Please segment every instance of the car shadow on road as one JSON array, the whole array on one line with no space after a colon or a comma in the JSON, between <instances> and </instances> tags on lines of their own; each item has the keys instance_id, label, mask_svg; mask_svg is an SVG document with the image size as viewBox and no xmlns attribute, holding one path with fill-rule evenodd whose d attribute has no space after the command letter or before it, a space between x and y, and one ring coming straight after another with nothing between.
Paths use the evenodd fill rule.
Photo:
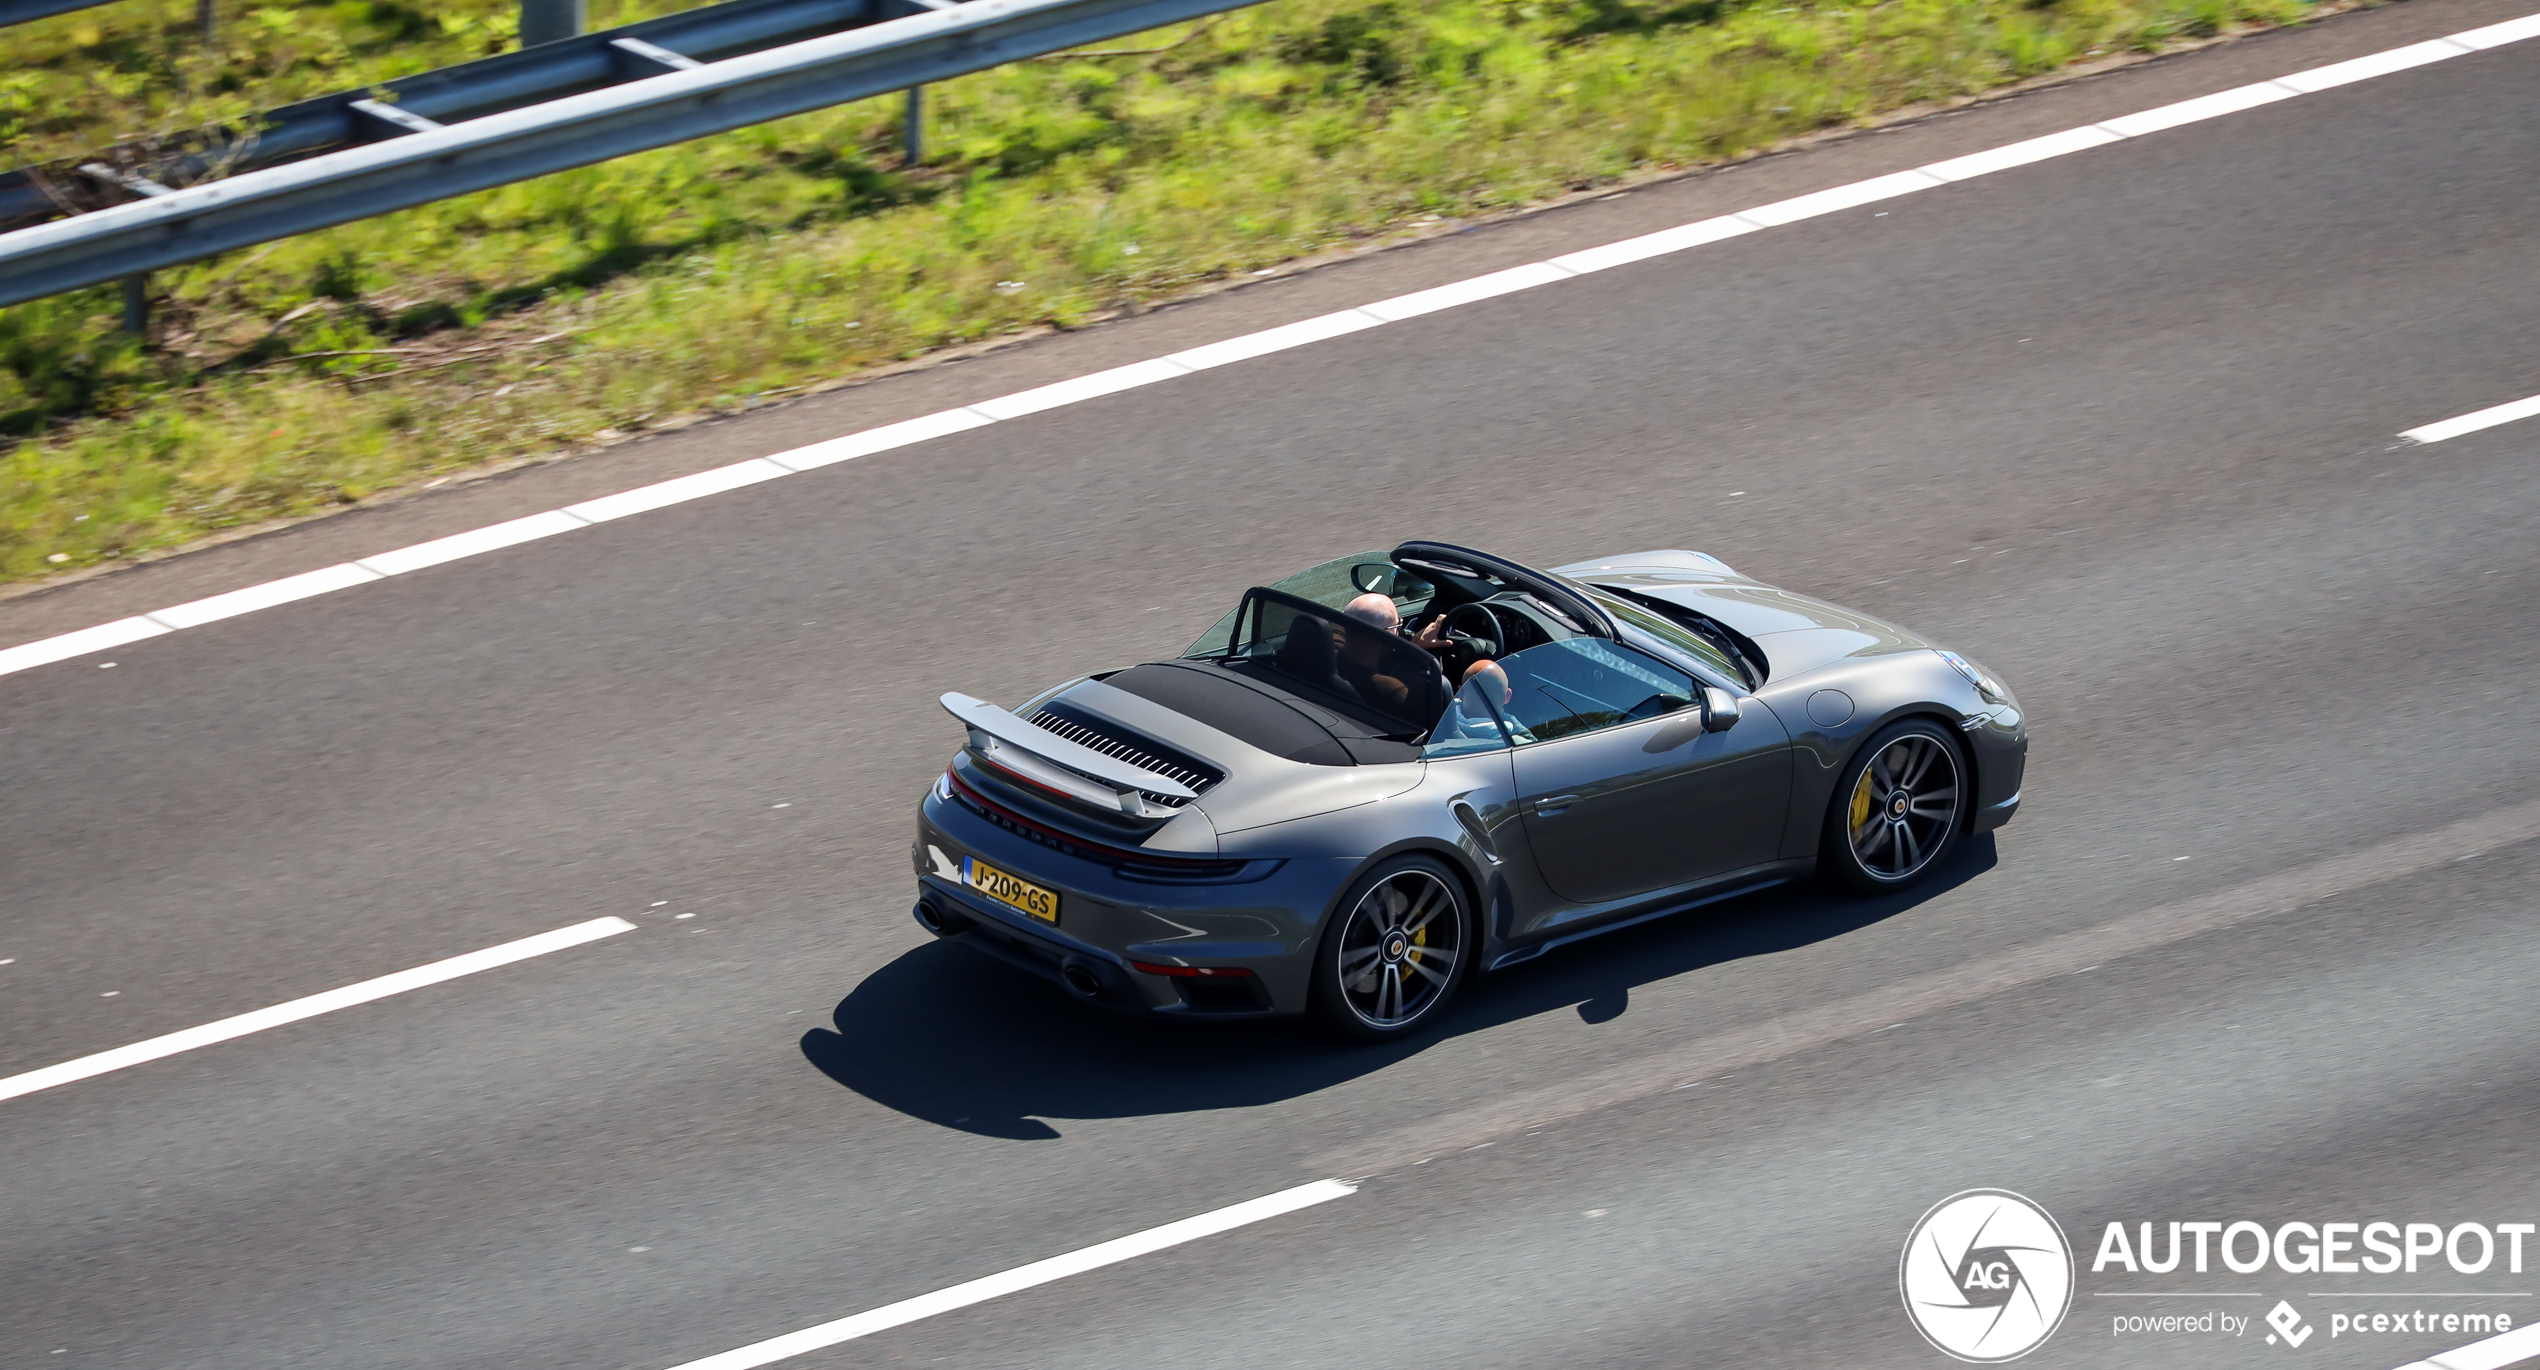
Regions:
<instances>
[{"instance_id":1,"label":"car shadow on road","mask_svg":"<svg viewBox=\"0 0 2540 1370\"><path fill-rule=\"evenodd\" d=\"M835 1008L834 1030L814 1029L799 1044L806 1058L834 1082L911 1117L977 1135L1030 1141L1060 1136L1045 1119L1128 1117L1259 1105L1308 1094L1391 1066L1442 1040L1572 1006L1591 1025L1625 1014L1631 989L1740 959L1789 950L1868 927L1968 882L1996 864L1990 835L1966 843L1947 868L1906 894L1860 900L1811 884L1784 887L1596 938L1471 982L1435 1028L1412 1041L1372 1046L1342 1044L1291 1022L1162 1022L1079 1006L1056 987L947 942L918 946L870 975Z\"/></svg>"}]
</instances>

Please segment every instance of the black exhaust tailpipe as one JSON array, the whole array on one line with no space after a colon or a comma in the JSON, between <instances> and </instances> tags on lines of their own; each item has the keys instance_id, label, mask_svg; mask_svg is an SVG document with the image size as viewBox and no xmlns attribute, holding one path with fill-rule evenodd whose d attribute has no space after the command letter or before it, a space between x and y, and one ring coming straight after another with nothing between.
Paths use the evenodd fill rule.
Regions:
<instances>
[{"instance_id":1,"label":"black exhaust tailpipe","mask_svg":"<svg viewBox=\"0 0 2540 1370\"><path fill-rule=\"evenodd\" d=\"M1071 958L1061 965L1060 975L1067 988L1078 997L1090 1001L1098 1001L1105 996L1105 984L1103 978L1080 958Z\"/></svg>"},{"instance_id":2,"label":"black exhaust tailpipe","mask_svg":"<svg viewBox=\"0 0 2540 1370\"><path fill-rule=\"evenodd\" d=\"M916 922L936 937L949 937L961 931L966 922L958 915L944 909L931 899L920 899L911 911Z\"/></svg>"}]
</instances>

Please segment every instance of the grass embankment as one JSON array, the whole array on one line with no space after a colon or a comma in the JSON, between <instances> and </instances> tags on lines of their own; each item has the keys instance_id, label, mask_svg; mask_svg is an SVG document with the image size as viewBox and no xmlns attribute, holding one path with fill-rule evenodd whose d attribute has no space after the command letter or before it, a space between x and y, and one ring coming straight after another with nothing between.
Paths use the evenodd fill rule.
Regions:
<instances>
[{"instance_id":1,"label":"grass embankment","mask_svg":"<svg viewBox=\"0 0 2540 1370\"><path fill-rule=\"evenodd\" d=\"M1640 172L1719 159L1897 107L1971 93L2094 56L2300 17L2307 0L1896 0L1739 8L1722 0L1282 0L1111 47L1144 53L1023 62L931 89L929 167L899 163L896 98L865 102L466 197L161 273L155 347L119 335L112 286L0 312L0 512L0 580L132 556L221 529L360 499L437 472L554 449L1036 323L1073 324L1117 306L1380 233L1414 218L1503 209ZM200 53L183 0L129 0L11 32L14 71L0 75L0 135L18 163L478 55L506 44L515 0L347 0L231 13L218 54Z\"/></svg>"}]
</instances>

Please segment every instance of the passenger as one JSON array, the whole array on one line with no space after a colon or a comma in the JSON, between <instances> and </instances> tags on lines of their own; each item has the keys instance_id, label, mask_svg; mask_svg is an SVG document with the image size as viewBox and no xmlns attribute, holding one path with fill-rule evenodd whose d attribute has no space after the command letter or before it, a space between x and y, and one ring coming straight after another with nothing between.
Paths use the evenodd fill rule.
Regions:
<instances>
[{"instance_id":1,"label":"passenger","mask_svg":"<svg viewBox=\"0 0 2540 1370\"><path fill-rule=\"evenodd\" d=\"M1505 670L1494 660L1485 658L1474 661L1463 673L1463 683L1466 690L1479 689L1488 694L1488 702L1496 708L1512 742L1520 745L1533 742L1536 738L1522 721L1509 712L1513 694L1513 684Z\"/></svg>"},{"instance_id":2,"label":"passenger","mask_svg":"<svg viewBox=\"0 0 2540 1370\"><path fill-rule=\"evenodd\" d=\"M1493 661L1477 660L1464 674L1464 681L1434 727L1424 749L1424 757L1453 756L1500 746L1512 739L1494 716L1494 706L1503 718L1511 689L1507 675ZM1534 740L1531 734L1521 734L1524 741Z\"/></svg>"}]
</instances>

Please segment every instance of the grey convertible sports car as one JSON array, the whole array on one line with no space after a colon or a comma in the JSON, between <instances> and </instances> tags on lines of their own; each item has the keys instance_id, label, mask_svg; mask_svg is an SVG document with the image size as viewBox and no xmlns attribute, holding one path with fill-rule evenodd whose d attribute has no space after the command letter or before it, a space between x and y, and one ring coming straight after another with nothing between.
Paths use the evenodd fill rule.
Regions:
<instances>
[{"instance_id":1,"label":"grey convertible sports car","mask_svg":"<svg viewBox=\"0 0 2540 1370\"><path fill-rule=\"evenodd\" d=\"M1894 891L1931 872L1965 835L1997 828L2017 811L2028 737L2011 692L1981 667L1887 622L1750 579L1697 551L1650 551L1540 571L1466 547L1412 541L1390 551L1342 558L1253 590L1181 656L1063 683L1010 711L959 693L941 698L969 739L923 801L914 848L921 925L1113 1007L1188 1017L1312 1013L1358 1038L1392 1038L1432 1020L1468 975L1517 963L1574 940L1819 872L1860 892Z\"/></svg>"}]
</instances>

